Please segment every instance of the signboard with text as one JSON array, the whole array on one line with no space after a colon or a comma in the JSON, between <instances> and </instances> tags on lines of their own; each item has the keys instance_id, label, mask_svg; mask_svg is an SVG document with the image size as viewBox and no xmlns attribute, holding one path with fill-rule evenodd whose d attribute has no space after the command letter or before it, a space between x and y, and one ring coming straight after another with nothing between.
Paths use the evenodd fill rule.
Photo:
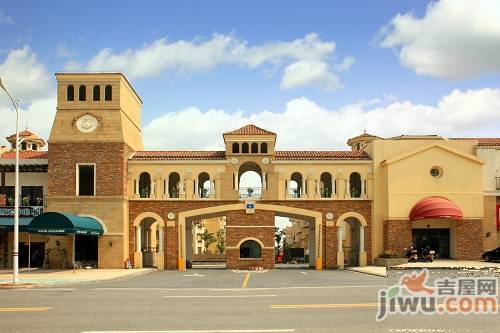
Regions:
<instances>
[{"instance_id":1,"label":"signboard with text","mask_svg":"<svg viewBox=\"0 0 500 333\"><path fill-rule=\"evenodd\" d=\"M19 216L24 217L34 217L39 215L43 213L43 206L25 206L19 208ZM14 207L0 207L0 217L13 217L15 212L15 211Z\"/></svg>"}]
</instances>

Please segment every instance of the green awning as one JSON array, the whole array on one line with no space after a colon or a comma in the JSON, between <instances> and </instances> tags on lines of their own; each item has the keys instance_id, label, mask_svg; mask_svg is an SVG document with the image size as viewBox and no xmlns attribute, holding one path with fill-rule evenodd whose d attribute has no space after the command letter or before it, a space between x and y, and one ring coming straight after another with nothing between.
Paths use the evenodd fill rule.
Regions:
<instances>
[{"instance_id":1,"label":"green awning","mask_svg":"<svg viewBox=\"0 0 500 333\"><path fill-rule=\"evenodd\" d=\"M0 217L0 231L13 231L14 229L14 217ZM33 218L31 217L20 217L19 220L19 232L27 232L29 223L31 222Z\"/></svg>"},{"instance_id":2,"label":"green awning","mask_svg":"<svg viewBox=\"0 0 500 333\"><path fill-rule=\"evenodd\" d=\"M28 227L28 231L32 233L47 234L72 234L95 235L102 235L104 231L100 223L91 217L86 217L56 212L47 212L39 215L32 220Z\"/></svg>"}]
</instances>

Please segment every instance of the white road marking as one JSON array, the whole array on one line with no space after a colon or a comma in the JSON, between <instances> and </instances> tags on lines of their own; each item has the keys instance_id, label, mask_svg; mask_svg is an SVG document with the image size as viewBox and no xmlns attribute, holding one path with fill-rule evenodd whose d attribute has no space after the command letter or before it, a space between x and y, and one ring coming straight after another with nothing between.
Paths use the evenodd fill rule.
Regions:
<instances>
[{"instance_id":1,"label":"white road marking","mask_svg":"<svg viewBox=\"0 0 500 333\"><path fill-rule=\"evenodd\" d=\"M260 295L171 295L161 296L164 298L249 298L268 297L275 297L278 295L262 294Z\"/></svg>"},{"instance_id":2,"label":"white road marking","mask_svg":"<svg viewBox=\"0 0 500 333\"><path fill-rule=\"evenodd\" d=\"M287 329L265 330L257 330L252 330L194 330L160 331L87 331L81 333L273 333L292 332L296 331L293 329Z\"/></svg>"},{"instance_id":3,"label":"white road marking","mask_svg":"<svg viewBox=\"0 0 500 333\"><path fill-rule=\"evenodd\" d=\"M0 289L0 291L14 291L12 290L19 291L70 291L79 290L76 288L54 288L49 287L45 288L20 288L4 289Z\"/></svg>"},{"instance_id":4,"label":"white road marking","mask_svg":"<svg viewBox=\"0 0 500 333\"><path fill-rule=\"evenodd\" d=\"M301 274L308 275L308 273L306 272L300 272Z\"/></svg>"},{"instance_id":5,"label":"white road marking","mask_svg":"<svg viewBox=\"0 0 500 333\"><path fill-rule=\"evenodd\" d=\"M185 277L203 277L206 275L195 273L193 274L188 274L182 275Z\"/></svg>"},{"instance_id":6,"label":"white road marking","mask_svg":"<svg viewBox=\"0 0 500 333\"><path fill-rule=\"evenodd\" d=\"M110 287L104 288L105 287L89 289L95 291L255 291L278 290L284 290L307 289L337 289L360 288L386 288L391 286L389 285L338 285L336 286L312 286L280 287L268 287L246 288L178 288L159 288L137 287Z\"/></svg>"},{"instance_id":7,"label":"white road marking","mask_svg":"<svg viewBox=\"0 0 500 333\"><path fill-rule=\"evenodd\" d=\"M258 271L248 270L232 270L233 273L239 273L237 274L246 273L265 273L269 271L267 270Z\"/></svg>"}]
</instances>

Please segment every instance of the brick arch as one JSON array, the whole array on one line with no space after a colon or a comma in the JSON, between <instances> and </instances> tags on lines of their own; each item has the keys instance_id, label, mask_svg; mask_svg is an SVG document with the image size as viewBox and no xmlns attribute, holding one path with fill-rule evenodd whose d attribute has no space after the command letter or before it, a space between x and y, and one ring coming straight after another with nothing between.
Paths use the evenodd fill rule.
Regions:
<instances>
[{"instance_id":1,"label":"brick arch","mask_svg":"<svg viewBox=\"0 0 500 333\"><path fill-rule=\"evenodd\" d=\"M162 217L156 213L152 212L145 212L140 214L134 219L133 226L139 226L143 219L144 219L149 217L155 219L160 225L164 227L166 225L165 224Z\"/></svg>"},{"instance_id":2,"label":"brick arch","mask_svg":"<svg viewBox=\"0 0 500 333\"><path fill-rule=\"evenodd\" d=\"M366 227L368 225L366 220L365 217L360 214L356 212L347 212L343 214L337 219L336 225L337 227L341 227L344 220L350 217L356 218L360 223L361 225Z\"/></svg>"},{"instance_id":3,"label":"brick arch","mask_svg":"<svg viewBox=\"0 0 500 333\"><path fill-rule=\"evenodd\" d=\"M244 242L248 240L252 240L257 242L261 247L261 248L265 248L264 244L260 239L253 237L248 237L241 239L238 243L236 247L239 248L243 243Z\"/></svg>"}]
</instances>

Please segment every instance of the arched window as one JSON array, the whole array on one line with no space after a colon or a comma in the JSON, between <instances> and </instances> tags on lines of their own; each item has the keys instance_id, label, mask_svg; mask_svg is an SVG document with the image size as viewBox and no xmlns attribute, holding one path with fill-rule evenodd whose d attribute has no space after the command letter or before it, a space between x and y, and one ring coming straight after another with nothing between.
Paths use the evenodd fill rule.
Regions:
<instances>
[{"instance_id":1,"label":"arched window","mask_svg":"<svg viewBox=\"0 0 500 333\"><path fill-rule=\"evenodd\" d=\"M298 198L302 197L302 190L303 192L302 185L302 176L299 172L294 172L291 176L291 178L289 182L288 190L289 192L289 196L293 198Z\"/></svg>"},{"instance_id":2,"label":"arched window","mask_svg":"<svg viewBox=\"0 0 500 333\"><path fill-rule=\"evenodd\" d=\"M326 172L325 172L321 174L320 179L320 191L321 197L326 198L330 198L332 195L332 177L330 173Z\"/></svg>"},{"instance_id":3,"label":"arched window","mask_svg":"<svg viewBox=\"0 0 500 333\"><path fill-rule=\"evenodd\" d=\"M100 101L100 87L99 85L95 85L93 88L93 101Z\"/></svg>"},{"instance_id":4,"label":"arched window","mask_svg":"<svg viewBox=\"0 0 500 333\"><path fill-rule=\"evenodd\" d=\"M261 248L260 244L257 241L253 240L245 240L240 246L240 258L253 258L257 259L262 257Z\"/></svg>"},{"instance_id":5,"label":"arched window","mask_svg":"<svg viewBox=\"0 0 500 333\"><path fill-rule=\"evenodd\" d=\"M260 198L262 194L262 171L259 165L253 162L244 162L240 167L238 171L238 180L239 198Z\"/></svg>"},{"instance_id":6,"label":"arched window","mask_svg":"<svg viewBox=\"0 0 500 333\"><path fill-rule=\"evenodd\" d=\"M239 153L239 144L237 143L233 143L232 146L232 153Z\"/></svg>"},{"instance_id":7,"label":"arched window","mask_svg":"<svg viewBox=\"0 0 500 333\"><path fill-rule=\"evenodd\" d=\"M105 88L105 101L111 101L112 99L112 86L110 85L106 85Z\"/></svg>"},{"instance_id":8,"label":"arched window","mask_svg":"<svg viewBox=\"0 0 500 333\"><path fill-rule=\"evenodd\" d=\"M350 192L351 198L360 198L361 196L361 177L359 173L355 172L354 172L350 174L349 181Z\"/></svg>"},{"instance_id":9,"label":"arched window","mask_svg":"<svg viewBox=\"0 0 500 333\"><path fill-rule=\"evenodd\" d=\"M74 87L73 85L69 85L68 87L67 85L67 101L74 101Z\"/></svg>"},{"instance_id":10,"label":"arched window","mask_svg":"<svg viewBox=\"0 0 500 333\"><path fill-rule=\"evenodd\" d=\"M198 187L197 192L200 198L207 198L209 197L210 189L210 178L208 174L209 173L203 172L199 174L198 179Z\"/></svg>"},{"instance_id":11,"label":"arched window","mask_svg":"<svg viewBox=\"0 0 500 333\"><path fill-rule=\"evenodd\" d=\"M242 153L249 153L249 147L248 143L243 143L242 146Z\"/></svg>"},{"instance_id":12,"label":"arched window","mask_svg":"<svg viewBox=\"0 0 500 333\"><path fill-rule=\"evenodd\" d=\"M149 173L145 172L144 172L140 174L139 183L139 192L140 198L148 198L150 197L151 189L151 179Z\"/></svg>"},{"instance_id":13,"label":"arched window","mask_svg":"<svg viewBox=\"0 0 500 333\"><path fill-rule=\"evenodd\" d=\"M256 143L252 143L251 148L251 153L258 153L258 144Z\"/></svg>"},{"instance_id":14,"label":"arched window","mask_svg":"<svg viewBox=\"0 0 500 333\"><path fill-rule=\"evenodd\" d=\"M268 148L267 143L261 143L261 153L268 153Z\"/></svg>"},{"instance_id":15,"label":"arched window","mask_svg":"<svg viewBox=\"0 0 500 333\"><path fill-rule=\"evenodd\" d=\"M172 198L179 198L180 186L180 176L177 172L173 172L169 174L168 183L168 189L169 197Z\"/></svg>"},{"instance_id":16,"label":"arched window","mask_svg":"<svg viewBox=\"0 0 500 333\"><path fill-rule=\"evenodd\" d=\"M83 85L82 84L79 88L79 101L86 101L86 87Z\"/></svg>"}]
</instances>

